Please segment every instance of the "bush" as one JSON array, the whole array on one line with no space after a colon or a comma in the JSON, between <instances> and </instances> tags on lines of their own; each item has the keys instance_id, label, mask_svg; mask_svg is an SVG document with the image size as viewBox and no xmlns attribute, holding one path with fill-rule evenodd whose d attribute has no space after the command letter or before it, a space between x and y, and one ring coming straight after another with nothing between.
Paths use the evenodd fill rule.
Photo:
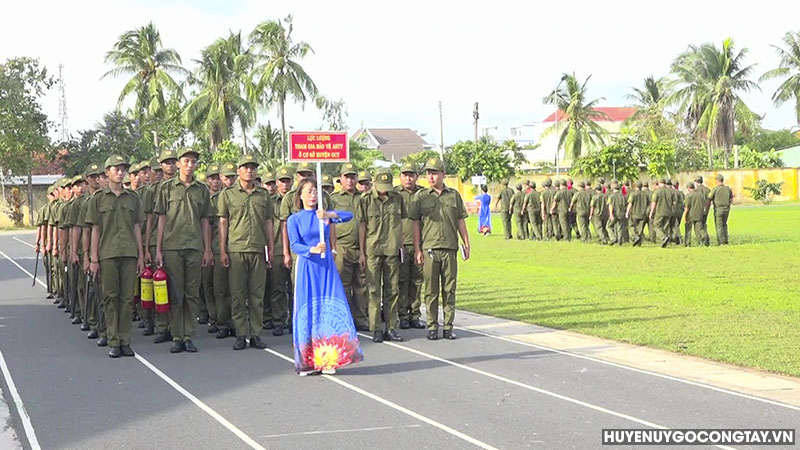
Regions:
<instances>
[{"instance_id":1,"label":"bush","mask_svg":"<svg viewBox=\"0 0 800 450\"><path fill-rule=\"evenodd\" d=\"M767 181L767 180L762 179L757 181L755 187L744 187L750 192L753 199L758 201L762 201L765 205L770 203L773 195L780 195L783 182L773 183Z\"/></svg>"}]
</instances>

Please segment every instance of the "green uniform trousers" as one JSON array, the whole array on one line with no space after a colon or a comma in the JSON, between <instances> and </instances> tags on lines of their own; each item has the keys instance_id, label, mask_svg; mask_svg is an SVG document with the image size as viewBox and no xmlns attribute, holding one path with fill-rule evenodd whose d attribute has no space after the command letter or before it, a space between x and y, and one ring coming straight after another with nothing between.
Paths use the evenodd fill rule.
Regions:
<instances>
[{"instance_id":1,"label":"green uniform trousers","mask_svg":"<svg viewBox=\"0 0 800 450\"><path fill-rule=\"evenodd\" d=\"M691 245L691 237L692 229L694 229L696 237L700 245L708 246L708 237L707 233L703 230L702 224L700 220L696 221L689 221L687 220L684 225L685 230L684 239L684 245L687 247Z\"/></svg>"},{"instance_id":2,"label":"green uniform trousers","mask_svg":"<svg viewBox=\"0 0 800 450\"><path fill-rule=\"evenodd\" d=\"M168 274L169 300L169 326L174 341L185 341L190 340L194 337L196 325L196 318L199 307L199 295L202 259L201 251L186 249L182 250L163 250L164 267Z\"/></svg>"},{"instance_id":3,"label":"green uniform trousers","mask_svg":"<svg viewBox=\"0 0 800 450\"><path fill-rule=\"evenodd\" d=\"M99 331L98 324L99 318L98 316L100 305L98 305L97 298L100 298L102 304L102 295L97 295L94 290L94 285L93 287L90 282L89 291L85 293L85 316L86 322L90 329L93 330Z\"/></svg>"},{"instance_id":4,"label":"green uniform trousers","mask_svg":"<svg viewBox=\"0 0 800 450\"><path fill-rule=\"evenodd\" d=\"M427 330L439 330L438 316L440 292L442 297L443 313L444 320L443 325L443 330L452 330L455 313L457 279L458 251L454 250L423 250L424 260L423 270L425 303L427 312Z\"/></svg>"},{"instance_id":5,"label":"green uniform trousers","mask_svg":"<svg viewBox=\"0 0 800 450\"><path fill-rule=\"evenodd\" d=\"M504 235L506 239L512 239L512 235L511 214L502 210L501 215L501 219L504 231Z\"/></svg>"},{"instance_id":6,"label":"green uniform trousers","mask_svg":"<svg viewBox=\"0 0 800 450\"><path fill-rule=\"evenodd\" d=\"M524 232L525 238L525 240L529 238L531 234L530 225L529 219L527 213L523 211L519 214L522 216L522 227Z\"/></svg>"},{"instance_id":7,"label":"green uniform trousers","mask_svg":"<svg viewBox=\"0 0 800 450\"><path fill-rule=\"evenodd\" d=\"M644 228L648 221L646 218L633 218L633 216L630 220L630 224L634 243L642 241L645 239Z\"/></svg>"},{"instance_id":8,"label":"green uniform trousers","mask_svg":"<svg viewBox=\"0 0 800 450\"><path fill-rule=\"evenodd\" d=\"M398 324L399 274L399 256L382 256L367 256L366 265L366 279L369 296L368 311L370 332L381 330L381 311L387 324L387 329L397 329Z\"/></svg>"},{"instance_id":9,"label":"green uniform trousers","mask_svg":"<svg viewBox=\"0 0 800 450\"><path fill-rule=\"evenodd\" d=\"M670 221L670 237L674 243L680 243L681 237L680 225L682 220L682 216L677 217L673 216Z\"/></svg>"},{"instance_id":10,"label":"green uniform trousers","mask_svg":"<svg viewBox=\"0 0 800 450\"><path fill-rule=\"evenodd\" d=\"M231 297L231 315L237 337L259 336L263 326L263 302L267 271L267 267L263 252L230 252L229 282Z\"/></svg>"},{"instance_id":11,"label":"green uniform trousers","mask_svg":"<svg viewBox=\"0 0 800 450\"><path fill-rule=\"evenodd\" d=\"M164 334L170 331L169 324L169 319L170 315L169 312L161 313L156 312L153 309L155 328L155 332L158 334ZM150 246L150 252L151 256L155 257L156 253L156 246ZM170 293L171 296L171 290Z\"/></svg>"},{"instance_id":12,"label":"green uniform trousers","mask_svg":"<svg viewBox=\"0 0 800 450\"><path fill-rule=\"evenodd\" d=\"M520 213L513 213L514 220L514 224L516 229L516 236L515 234L516 239L525 240L527 237L525 225L525 220L524 214Z\"/></svg>"},{"instance_id":13,"label":"green uniform trousers","mask_svg":"<svg viewBox=\"0 0 800 450\"><path fill-rule=\"evenodd\" d=\"M231 297L229 285L229 269L222 265L219 254L214 254L214 264L212 273L213 279L214 303L216 311L215 316L216 324L219 329L227 330L231 328Z\"/></svg>"},{"instance_id":14,"label":"green uniform trousers","mask_svg":"<svg viewBox=\"0 0 800 450\"><path fill-rule=\"evenodd\" d=\"M201 300L202 298L200 313L199 311L200 317L208 317L209 324L216 324L216 306L215 301L213 276L214 268L211 266L209 267L202 268L201 275Z\"/></svg>"},{"instance_id":15,"label":"green uniform trousers","mask_svg":"<svg viewBox=\"0 0 800 450\"><path fill-rule=\"evenodd\" d=\"M715 209L714 211L715 225L716 229L717 241L719 245L725 245L729 243L728 228L727 223L729 215L729 210L719 210Z\"/></svg>"},{"instance_id":16,"label":"green uniform trousers","mask_svg":"<svg viewBox=\"0 0 800 450\"><path fill-rule=\"evenodd\" d=\"M567 213L558 213L558 217L559 227L561 231L561 238L570 241L571 239L571 222L570 215L567 211Z\"/></svg>"},{"instance_id":17,"label":"green uniform trousers","mask_svg":"<svg viewBox=\"0 0 800 450\"><path fill-rule=\"evenodd\" d=\"M654 243L656 242L657 234L656 228L655 221L654 219L648 217L647 222L648 228L648 232L649 240Z\"/></svg>"},{"instance_id":18,"label":"green uniform trousers","mask_svg":"<svg viewBox=\"0 0 800 450\"><path fill-rule=\"evenodd\" d=\"M85 324L87 321L87 315L88 311L86 305L86 274L83 269L82 257L75 269L77 272L78 301L80 316Z\"/></svg>"},{"instance_id":19,"label":"green uniform trousers","mask_svg":"<svg viewBox=\"0 0 800 450\"><path fill-rule=\"evenodd\" d=\"M656 234L657 242L660 243L664 242L664 240L669 238L670 234L670 228L671 216L656 216L654 219L654 223Z\"/></svg>"},{"instance_id":20,"label":"green uniform trousers","mask_svg":"<svg viewBox=\"0 0 800 450\"><path fill-rule=\"evenodd\" d=\"M81 297L82 288L81 285L81 280L79 274L81 270L79 265L73 265L70 261L67 266L67 275L69 278L69 284L68 282L70 293L68 294L74 298L74 310L71 311L71 314L78 318L82 318Z\"/></svg>"},{"instance_id":21,"label":"green uniform trousers","mask_svg":"<svg viewBox=\"0 0 800 450\"><path fill-rule=\"evenodd\" d=\"M545 218L543 220L543 229L544 239L548 240L552 239L555 235L553 220L553 216L549 214L545 214Z\"/></svg>"},{"instance_id":22,"label":"green uniform trousers","mask_svg":"<svg viewBox=\"0 0 800 450\"><path fill-rule=\"evenodd\" d=\"M361 328L367 328L369 324L368 319L366 289L363 279L363 274L359 267L358 260L360 253L360 249L356 248L349 248L338 246L335 258L335 262L338 269L356 327Z\"/></svg>"},{"instance_id":23,"label":"green uniform trousers","mask_svg":"<svg viewBox=\"0 0 800 450\"><path fill-rule=\"evenodd\" d=\"M286 323L287 319L289 301L287 285L290 277L289 271L283 264L282 255L273 262L273 267L268 271L269 287L269 302L270 318L275 327L282 326ZM269 319L265 317L265 322Z\"/></svg>"},{"instance_id":24,"label":"green uniform trousers","mask_svg":"<svg viewBox=\"0 0 800 450\"><path fill-rule=\"evenodd\" d=\"M405 245L403 248L404 253L403 262L399 264L399 287L398 310L398 316L400 320L406 320L410 321L419 320L421 313L420 309L421 305L422 283L422 268L414 263L414 245Z\"/></svg>"},{"instance_id":25,"label":"green uniform trousers","mask_svg":"<svg viewBox=\"0 0 800 450\"><path fill-rule=\"evenodd\" d=\"M609 221L607 224L608 237L610 242L617 244L621 244L624 242L623 237L623 230L627 228L627 221L624 217L620 219L616 219L612 222Z\"/></svg>"},{"instance_id":26,"label":"green uniform trousers","mask_svg":"<svg viewBox=\"0 0 800 450\"><path fill-rule=\"evenodd\" d=\"M589 242L591 238L591 235L589 227L589 217L588 213L584 214L582 213L576 215L576 220L581 240L584 242Z\"/></svg>"},{"instance_id":27,"label":"green uniform trousers","mask_svg":"<svg viewBox=\"0 0 800 450\"><path fill-rule=\"evenodd\" d=\"M609 239L606 229L607 221L608 220L595 216L592 219L592 223L594 227L597 238L598 243L607 244Z\"/></svg>"},{"instance_id":28,"label":"green uniform trousers","mask_svg":"<svg viewBox=\"0 0 800 450\"><path fill-rule=\"evenodd\" d=\"M528 221L530 225L531 231L529 235L529 240L542 240L542 223L541 214L540 210L537 210L528 212Z\"/></svg>"},{"instance_id":29,"label":"green uniform trousers","mask_svg":"<svg viewBox=\"0 0 800 450\"><path fill-rule=\"evenodd\" d=\"M124 257L106 259L100 261L100 273L103 311L105 315L108 343L112 347L118 347L122 345L130 345L131 337L133 298L137 276L137 258Z\"/></svg>"}]
</instances>

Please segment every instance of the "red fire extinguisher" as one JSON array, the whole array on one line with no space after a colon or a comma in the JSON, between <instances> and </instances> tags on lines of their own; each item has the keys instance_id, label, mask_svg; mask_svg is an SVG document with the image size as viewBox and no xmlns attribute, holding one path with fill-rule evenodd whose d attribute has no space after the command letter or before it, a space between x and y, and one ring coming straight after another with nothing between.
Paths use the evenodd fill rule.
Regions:
<instances>
[{"instance_id":1,"label":"red fire extinguisher","mask_svg":"<svg viewBox=\"0 0 800 450\"><path fill-rule=\"evenodd\" d=\"M144 270L140 276L140 289L141 293L140 297L142 308L146 310L154 309L154 300L153 271L149 266L145 266Z\"/></svg>"},{"instance_id":2,"label":"red fire extinguisher","mask_svg":"<svg viewBox=\"0 0 800 450\"><path fill-rule=\"evenodd\" d=\"M158 267L153 276L153 285L155 305L156 312L161 313L165 313L169 311L169 303L167 283L167 273L162 267Z\"/></svg>"}]
</instances>

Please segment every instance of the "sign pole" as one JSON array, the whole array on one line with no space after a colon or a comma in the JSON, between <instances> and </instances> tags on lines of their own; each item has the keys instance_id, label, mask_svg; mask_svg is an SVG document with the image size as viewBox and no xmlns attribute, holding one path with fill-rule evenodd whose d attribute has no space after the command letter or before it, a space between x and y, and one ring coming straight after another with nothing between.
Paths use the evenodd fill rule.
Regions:
<instances>
[{"instance_id":1,"label":"sign pole","mask_svg":"<svg viewBox=\"0 0 800 450\"><path fill-rule=\"evenodd\" d=\"M322 176L321 167L321 163L317 161L316 166L316 175L318 197L318 201L317 205L318 209L324 211L324 193L321 182ZM319 236L320 242L325 243L324 228L324 220L319 219ZM325 259L325 253L320 254L321 259Z\"/></svg>"}]
</instances>

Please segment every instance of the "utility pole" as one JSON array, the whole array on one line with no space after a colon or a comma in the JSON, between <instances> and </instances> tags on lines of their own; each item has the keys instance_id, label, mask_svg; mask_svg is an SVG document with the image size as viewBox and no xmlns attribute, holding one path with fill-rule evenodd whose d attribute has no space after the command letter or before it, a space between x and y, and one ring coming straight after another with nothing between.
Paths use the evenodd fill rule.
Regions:
<instances>
[{"instance_id":1,"label":"utility pole","mask_svg":"<svg viewBox=\"0 0 800 450\"><path fill-rule=\"evenodd\" d=\"M473 113L474 123L474 137L475 135L474 141L477 145L478 139L478 129L479 111L478 102L475 102L474 105Z\"/></svg>"},{"instance_id":2,"label":"utility pole","mask_svg":"<svg viewBox=\"0 0 800 450\"><path fill-rule=\"evenodd\" d=\"M444 160L444 152L443 129L443 121L442 106L442 102L440 101L438 102L440 125L440 156L442 160L443 162ZM362 126L363 128L363 123Z\"/></svg>"}]
</instances>

